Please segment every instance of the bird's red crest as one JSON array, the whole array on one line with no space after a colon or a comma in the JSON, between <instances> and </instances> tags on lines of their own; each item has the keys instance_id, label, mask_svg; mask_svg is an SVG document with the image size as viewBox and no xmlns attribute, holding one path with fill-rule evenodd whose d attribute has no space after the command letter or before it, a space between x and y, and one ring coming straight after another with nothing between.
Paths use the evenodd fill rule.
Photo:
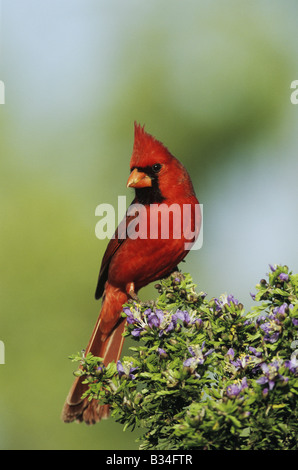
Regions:
<instances>
[{"instance_id":1,"label":"bird's red crest","mask_svg":"<svg viewBox=\"0 0 298 470\"><path fill-rule=\"evenodd\" d=\"M135 126L134 143L132 155L130 163L130 168L137 167L143 167L151 165L157 162L164 162L168 160L172 157L170 153L166 147L159 141L145 131L144 126L139 125L135 121Z\"/></svg>"}]
</instances>

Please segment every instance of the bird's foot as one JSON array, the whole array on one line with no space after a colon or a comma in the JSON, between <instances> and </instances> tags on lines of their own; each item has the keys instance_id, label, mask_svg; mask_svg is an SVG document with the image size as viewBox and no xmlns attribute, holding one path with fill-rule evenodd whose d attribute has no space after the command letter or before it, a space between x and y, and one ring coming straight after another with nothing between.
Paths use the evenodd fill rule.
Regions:
<instances>
[{"instance_id":1,"label":"bird's foot","mask_svg":"<svg viewBox=\"0 0 298 470\"><path fill-rule=\"evenodd\" d=\"M137 295L135 291L135 287L133 282L130 283L126 285L126 290L127 294L131 297L131 299L137 302L140 302L140 300Z\"/></svg>"}]
</instances>

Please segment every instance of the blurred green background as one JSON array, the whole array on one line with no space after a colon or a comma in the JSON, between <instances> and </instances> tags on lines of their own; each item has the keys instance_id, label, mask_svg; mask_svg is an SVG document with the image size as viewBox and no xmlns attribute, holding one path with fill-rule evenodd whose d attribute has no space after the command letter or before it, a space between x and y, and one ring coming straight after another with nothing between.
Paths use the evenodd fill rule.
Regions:
<instances>
[{"instance_id":1,"label":"blurred green background","mask_svg":"<svg viewBox=\"0 0 298 470\"><path fill-rule=\"evenodd\" d=\"M172 0L139 1L135 0L1 0L0 78L5 84L5 104L0 106L0 170L1 256L0 291L1 295L0 338L5 344L5 365L0 365L0 449L136 449L137 432L122 431L122 426L111 419L92 427L81 424L63 424L60 419L61 408L72 381L74 366L67 357L86 346L100 307L94 296L100 261L107 242L95 238L95 207L102 202L116 204L118 195L126 195L129 203L133 193L125 188L133 142L133 124L135 119L166 145L186 166L191 173L199 200L204 206L204 241L202 249L189 254L183 270L191 273L200 290L207 291L209 298L227 292L240 299L248 310L253 302L249 294L268 270L268 263L284 263L298 273L297 234L297 181L298 107L290 103L290 83L298 77L298 5L296 1ZM143 299L157 295L151 286L140 292Z\"/></svg>"}]
</instances>

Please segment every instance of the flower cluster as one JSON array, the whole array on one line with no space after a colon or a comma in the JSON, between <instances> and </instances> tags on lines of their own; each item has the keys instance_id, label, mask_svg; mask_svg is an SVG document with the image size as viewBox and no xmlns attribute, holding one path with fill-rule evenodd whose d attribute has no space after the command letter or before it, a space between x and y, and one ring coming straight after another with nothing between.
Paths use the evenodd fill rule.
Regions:
<instances>
[{"instance_id":1,"label":"flower cluster","mask_svg":"<svg viewBox=\"0 0 298 470\"><path fill-rule=\"evenodd\" d=\"M214 299L216 308L216 311L220 311L226 304L230 306L233 304L238 306L239 302L237 299L235 299L233 295L224 295L224 294L220 296L219 299Z\"/></svg>"},{"instance_id":2,"label":"flower cluster","mask_svg":"<svg viewBox=\"0 0 298 470\"><path fill-rule=\"evenodd\" d=\"M226 391L228 397L233 399L234 398L238 397L243 390L247 388L248 388L247 378L245 376L241 381L239 380L235 381L234 383L227 386Z\"/></svg>"},{"instance_id":3,"label":"flower cluster","mask_svg":"<svg viewBox=\"0 0 298 470\"><path fill-rule=\"evenodd\" d=\"M280 306L274 308L272 312L267 316L260 316L257 320L257 324L265 334L264 339L265 342L274 343L278 340L282 332L283 326L283 322L289 310L293 308L292 304L288 305L287 303L284 303Z\"/></svg>"},{"instance_id":4,"label":"flower cluster","mask_svg":"<svg viewBox=\"0 0 298 470\"><path fill-rule=\"evenodd\" d=\"M257 285L257 293L252 295L259 304L246 313L242 304L232 295L224 295L208 300L204 292L196 293L191 277L178 273L160 281L157 287L159 298L153 302L130 302L123 307L123 314L127 321L126 335L134 339L130 355L104 367L101 361L88 355L82 360L79 375L85 374L89 389L89 398L99 399L111 406L116 419L128 428L143 427L142 449L276 449L297 449L298 416L297 412L298 381L298 274L294 275L284 266L271 266L267 280L263 279Z\"/></svg>"},{"instance_id":5,"label":"flower cluster","mask_svg":"<svg viewBox=\"0 0 298 470\"><path fill-rule=\"evenodd\" d=\"M186 367L190 367L191 370L195 370L198 365L202 365L204 363L207 356L214 352L214 349L205 350L205 342L204 340L201 347L198 345L194 345L190 347L188 347L188 350L191 355L191 357L187 359L182 364Z\"/></svg>"},{"instance_id":6,"label":"flower cluster","mask_svg":"<svg viewBox=\"0 0 298 470\"><path fill-rule=\"evenodd\" d=\"M258 351L253 347L250 346L248 349L248 352L244 352L235 359L235 352L233 348L231 348L228 350L226 355L231 365L233 365L236 371L241 370L245 370L249 367L254 373L259 365L263 361L262 356L262 352Z\"/></svg>"},{"instance_id":7,"label":"flower cluster","mask_svg":"<svg viewBox=\"0 0 298 470\"><path fill-rule=\"evenodd\" d=\"M162 310L157 308L147 308L143 311L140 304L134 303L131 307L123 307L123 311L127 318L127 322L131 327L130 332L133 337L139 337L151 330L159 330L159 336L169 333L176 327L180 320L184 326L189 326L196 324L198 328L202 323L201 318L197 317L195 312L189 312L186 310L183 311L178 309L174 312Z\"/></svg>"},{"instance_id":8,"label":"flower cluster","mask_svg":"<svg viewBox=\"0 0 298 470\"><path fill-rule=\"evenodd\" d=\"M282 375L281 376L280 369L281 365L282 367L282 362L277 360L276 360L268 364L262 362L261 367L263 375L258 379L257 378L256 382L261 385L268 384L269 390L272 390L277 382L282 383L280 384L284 385L288 382L289 378ZM263 393L265 396L268 392L267 386L264 390L263 388Z\"/></svg>"},{"instance_id":9,"label":"flower cluster","mask_svg":"<svg viewBox=\"0 0 298 470\"><path fill-rule=\"evenodd\" d=\"M277 276L280 281L287 282L289 281L289 275L287 273L283 272L282 272ZM276 272L277 268L276 264L275 266L274 266L270 264L269 265L270 268L273 273Z\"/></svg>"}]
</instances>

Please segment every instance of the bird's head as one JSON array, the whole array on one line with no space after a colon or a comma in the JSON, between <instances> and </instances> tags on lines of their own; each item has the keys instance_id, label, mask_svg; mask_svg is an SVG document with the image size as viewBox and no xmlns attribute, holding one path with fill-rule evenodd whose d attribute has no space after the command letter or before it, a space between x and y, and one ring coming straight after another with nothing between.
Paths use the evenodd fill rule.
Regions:
<instances>
[{"instance_id":1,"label":"bird's head","mask_svg":"<svg viewBox=\"0 0 298 470\"><path fill-rule=\"evenodd\" d=\"M169 151L163 144L145 131L144 126L135 123L135 134L133 150L130 165L131 173L127 182L127 187L131 187L135 188L137 198L139 202L145 204L158 203L167 200L173 201L182 196L185 197L194 195L193 187L189 175L184 167Z\"/></svg>"}]
</instances>

